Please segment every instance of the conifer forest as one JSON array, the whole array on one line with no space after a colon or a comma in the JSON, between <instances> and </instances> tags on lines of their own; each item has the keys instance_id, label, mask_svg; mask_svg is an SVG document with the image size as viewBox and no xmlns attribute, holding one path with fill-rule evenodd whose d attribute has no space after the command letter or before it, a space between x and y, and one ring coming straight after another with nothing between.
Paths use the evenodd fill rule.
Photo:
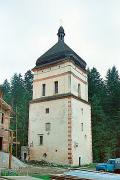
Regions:
<instances>
[{"instance_id":1,"label":"conifer forest","mask_svg":"<svg viewBox=\"0 0 120 180\"><path fill-rule=\"evenodd\" d=\"M105 161L110 158L120 157L120 77L117 68L114 66L106 72L106 77L103 79L99 73L96 68L88 69L88 81L89 87L88 85L89 102L91 105L92 130L93 157L94 162L101 162ZM29 69L24 75L24 77L20 74L15 73L11 79L10 82L6 79L3 84L4 94L4 100L12 106L12 110L10 128L16 131L16 121L17 123L17 140L21 143L18 146L18 157L20 157L20 147L28 144L28 130L29 108L29 103L32 99L32 88L33 74ZM13 152L15 155L15 147L13 147Z\"/></svg>"}]
</instances>

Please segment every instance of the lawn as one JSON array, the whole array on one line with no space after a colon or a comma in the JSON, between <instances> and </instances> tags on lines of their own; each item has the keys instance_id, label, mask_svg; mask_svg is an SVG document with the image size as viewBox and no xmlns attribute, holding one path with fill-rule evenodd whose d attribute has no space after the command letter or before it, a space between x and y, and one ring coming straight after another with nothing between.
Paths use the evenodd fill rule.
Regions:
<instances>
[{"instance_id":1,"label":"lawn","mask_svg":"<svg viewBox=\"0 0 120 180\"><path fill-rule=\"evenodd\" d=\"M50 180L50 176L46 175L39 175L41 176L37 175L33 175L35 176L31 176L33 177L45 180Z\"/></svg>"}]
</instances>

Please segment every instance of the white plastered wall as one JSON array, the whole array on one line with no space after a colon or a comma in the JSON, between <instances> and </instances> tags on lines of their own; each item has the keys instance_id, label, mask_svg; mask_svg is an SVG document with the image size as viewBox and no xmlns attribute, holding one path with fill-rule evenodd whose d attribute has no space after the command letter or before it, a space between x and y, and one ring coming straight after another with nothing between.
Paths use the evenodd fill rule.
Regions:
<instances>
[{"instance_id":1,"label":"white plastered wall","mask_svg":"<svg viewBox=\"0 0 120 180\"><path fill-rule=\"evenodd\" d=\"M70 71L71 67L69 62L67 62L60 65L57 65L50 68L46 68L42 70L38 70L38 71L34 73L33 91L33 99L41 98L42 96L42 84L46 84L46 96L53 96L54 94L54 82L57 81L58 81L59 92L58 92L59 94L68 93L69 91L68 75L67 72Z\"/></svg>"},{"instance_id":2,"label":"white plastered wall","mask_svg":"<svg viewBox=\"0 0 120 180\"><path fill-rule=\"evenodd\" d=\"M53 67L40 70L36 71L34 75L33 90L33 99L41 98L42 96L42 84L46 84L46 95L44 96L53 96L54 94L54 82L57 81L58 81L59 92L57 93L60 94L71 93L77 96L78 96L78 84L80 84L81 88L81 98L87 101L88 101L88 91L87 78L87 74L78 68L71 62L64 62L63 64L57 65ZM70 86L71 83L71 88ZM70 73L71 71L71 75Z\"/></svg>"},{"instance_id":3,"label":"white plastered wall","mask_svg":"<svg viewBox=\"0 0 120 180\"><path fill-rule=\"evenodd\" d=\"M57 163L68 164L67 155L67 123L68 113L67 115L68 109L68 101L66 97L66 99L62 99L37 103L30 104L29 124L29 146L32 142L33 143L33 147L31 147L31 159L37 160L41 160L43 159L47 161ZM51 123L51 129L49 132L49 136L48 133L45 129L45 123ZM43 145L39 145L39 134L43 134ZM49 114L46 114L45 109L49 107ZM47 156L45 159L43 156L44 152L45 154L46 152Z\"/></svg>"},{"instance_id":4,"label":"white plastered wall","mask_svg":"<svg viewBox=\"0 0 120 180\"><path fill-rule=\"evenodd\" d=\"M72 103L71 101L72 107L72 141L73 163L74 165L78 165L79 163L79 156L81 159L81 165L92 163L92 146L91 129L91 109L90 105L84 103L73 98L72 99ZM83 131L82 128L82 122L83 124Z\"/></svg>"}]
</instances>

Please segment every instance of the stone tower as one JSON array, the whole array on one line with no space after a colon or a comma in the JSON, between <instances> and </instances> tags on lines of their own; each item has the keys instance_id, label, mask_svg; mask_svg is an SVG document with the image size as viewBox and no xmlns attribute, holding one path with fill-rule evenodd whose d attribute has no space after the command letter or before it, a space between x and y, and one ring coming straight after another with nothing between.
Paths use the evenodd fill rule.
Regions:
<instances>
[{"instance_id":1,"label":"stone tower","mask_svg":"<svg viewBox=\"0 0 120 180\"><path fill-rule=\"evenodd\" d=\"M45 160L49 162L53 162L59 164L64 164L79 165L88 164L92 162L92 147L91 124L91 108L88 102L88 85L86 67L86 62L79 56L64 42L65 33L62 25L59 29L57 34L58 38L58 42L51 48L45 53L36 61L36 65L33 69L34 74L33 89L33 99L30 103L29 114L29 138L30 156L30 160Z\"/></svg>"}]
</instances>

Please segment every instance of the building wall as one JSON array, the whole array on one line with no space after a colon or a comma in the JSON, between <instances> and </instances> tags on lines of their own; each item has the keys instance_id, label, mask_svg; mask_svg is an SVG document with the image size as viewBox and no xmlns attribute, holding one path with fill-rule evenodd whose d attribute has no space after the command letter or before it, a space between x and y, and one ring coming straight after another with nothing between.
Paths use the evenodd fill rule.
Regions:
<instances>
[{"instance_id":1,"label":"building wall","mask_svg":"<svg viewBox=\"0 0 120 180\"><path fill-rule=\"evenodd\" d=\"M87 81L81 81L79 78L79 76L76 76L77 72L78 71L74 71L74 74L71 75L71 93L75 95L75 96L79 96L80 98L88 102L88 86ZM80 84L80 95L78 92L78 84Z\"/></svg>"},{"instance_id":2,"label":"building wall","mask_svg":"<svg viewBox=\"0 0 120 180\"><path fill-rule=\"evenodd\" d=\"M92 142L91 125L91 109L90 105L77 100L73 98L71 99L72 113L72 145L73 159L73 163L74 165L78 165L79 163L79 156L81 160L80 161L81 165L92 163Z\"/></svg>"},{"instance_id":3,"label":"building wall","mask_svg":"<svg viewBox=\"0 0 120 180\"><path fill-rule=\"evenodd\" d=\"M54 82L58 80L59 92L57 93L61 94L68 93L72 93L77 96L78 96L78 92L77 87L78 89L78 84L80 84L81 90L81 98L87 101L88 99L88 91L87 78L87 74L78 68L70 61L66 62L64 62L61 64L56 65L52 67L47 68L35 71L34 75L33 88L33 99L41 98L42 96L42 84L46 84L46 96L53 96L54 94Z\"/></svg>"},{"instance_id":4,"label":"building wall","mask_svg":"<svg viewBox=\"0 0 120 180\"><path fill-rule=\"evenodd\" d=\"M43 68L34 71L33 92L33 100L30 104L29 115L29 136L30 156L30 160L41 160L43 159L50 162L66 164L79 165L79 157L81 157L81 164L88 164L92 162L92 157L91 122L91 111L90 106L88 103L88 89L87 74L82 70L76 66L70 61L65 61L59 64ZM58 80L58 96L54 94L54 82ZM45 123L51 123L51 128L50 132L45 131ZM42 84L46 84L46 93L43 99L42 92ZM40 134L43 134L43 145L39 145L39 138ZM45 109L49 107L49 114L46 114ZM78 93L78 84L80 84L80 93ZM83 131L81 131L81 123L83 123ZM50 97L56 97L51 100ZM66 93L66 97L62 96ZM43 155L47 155L46 157Z\"/></svg>"},{"instance_id":5,"label":"building wall","mask_svg":"<svg viewBox=\"0 0 120 180\"><path fill-rule=\"evenodd\" d=\"M68 164L67 144L68 142L67 134L67 130L68 108L68 102L67 97L66 99L62 99L37 103L30 104L29 124L29 137L30 153L30 160L41 160L43 159L47 161L57 163L61 163ZM49 132L45 130L45 123L51 123L51 129ZM39 145L39 135L43 133L43 145ZM49 107L49 114L46 114L45 109ZM46 152L47 156L45 158L44 155Z\"/></svg>"},{"instance_id":6,"label":"building wall","mask_svg":"<svg viewBox=\"0 0 120 180\"><path fill-rule=\"evenodd\" d=\"M10 109L6 109L6 106L2 105L1 101L2 102L4 100L1 99L0 103L0 137L2 137L3 138L2 143L2 151L7 152L9 151L9 132L7 131L5 131L9 129L10 121ZM4 114L3 119L3 124L2 121L2 112Z\"/></svg>"},{"instance_id":7,"label":"building wall","mask_svg":"<svg viewBox=\"0 0 120 180\"><path fill-rule=\"evenodd\" d=\"M39 98L42 97L42 84L46 84L46 96L50 96L54 95L54 81L60 81L58 82L59 84L59 94L66 93L69 91L68 88L68 75L67 73L70 69L69 63L65 63L51 67L39 70L34 73L33 90L33 99Z\"/></svg>"}]
</instances>

